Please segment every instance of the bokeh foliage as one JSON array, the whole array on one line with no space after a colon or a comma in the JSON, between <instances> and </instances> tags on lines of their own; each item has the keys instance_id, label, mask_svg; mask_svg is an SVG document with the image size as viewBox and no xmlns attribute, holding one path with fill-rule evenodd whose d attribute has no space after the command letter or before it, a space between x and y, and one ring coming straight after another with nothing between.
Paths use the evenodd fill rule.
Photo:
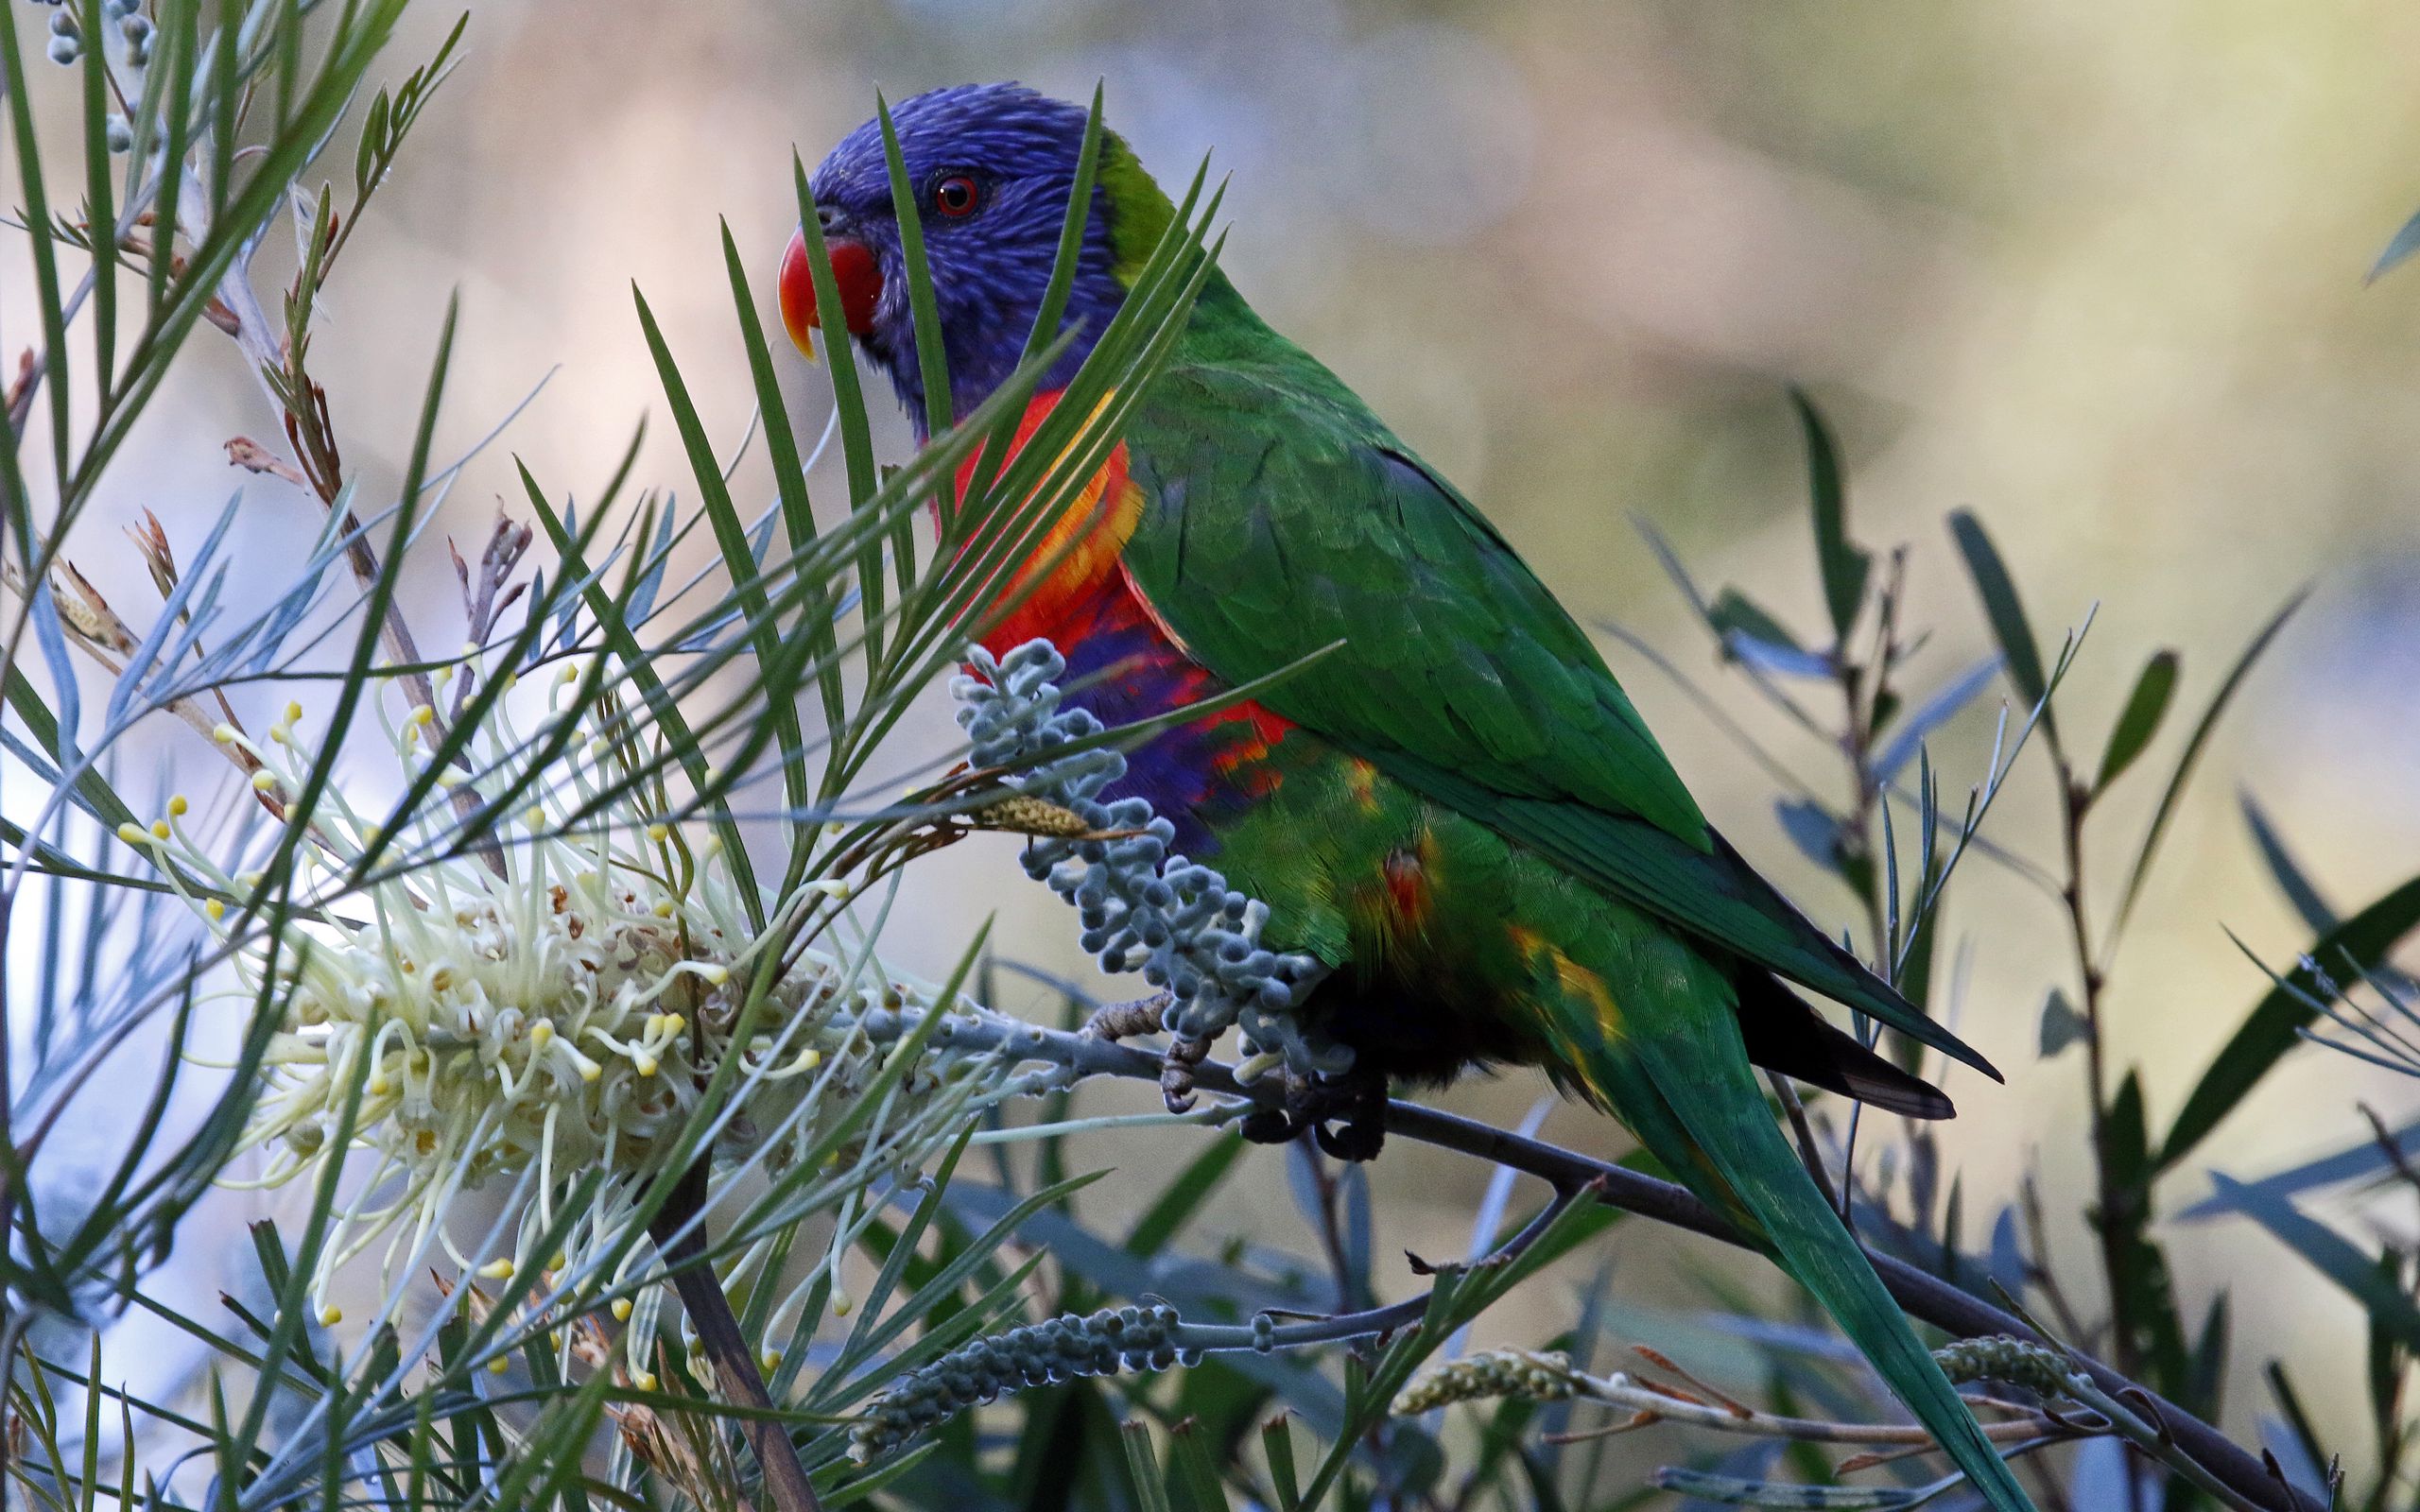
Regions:
<instances>
[{"instance_id":1,"label":"bokeh foliage","mask_svg":"<svg viewBox=\"0 0 2420 1512\"><path fill-rule=\"evenodd\" d=\"M1469 1264L1415 1263L1427 1291L1386 1305L1406 1274L1383 1255L1368 1175L1308 1147L1253 1157L1216 1106L1190 1117L1087 1113L1079 1076L1154 1074L1149 1057L943 1008L1000 1001L1017 942L953 941L960 966L928 985L881 971L878 941L901 868L981 828L1000 774L959 774L897 739L916 700L978 628L1004 565L1020 558L1113 446L1211 259L1219 192L1200 176L1135 293L1063 404L1004 468L1003 445L1053 347L1038 321L1026 370L967 421L892 470L879 462L862 379L845 342L826 348L845 497L818 512L806 484L819 450L802 445L737 242L722 238L737 342L677 359L651 305L634 316L689 473L674 492L632 489L635 439L578 507L516 460L510 510L475 566L457 556L473 650L414 629L403 588L432 520L485 444L441 464L440 413L476 333L430 320L420 404L389 418L407 458L390 492L348 461L313 347L343 339L320 319L364 213L442 88L462 29L390 87L374 86L405 0L0 7L39 352L7 391L0 474L12 590L1 652L8 936L1 1349L12 1366L5 1443L11 1484L41 1505L734 1505L776 1494L748 1425L776 1419L826 1506L860 1499L991 1507L1639 1505L1666 1491L1748 1504L1911 1507L1957 1487L1903 1460L1808 1502L1836 1466L1789 1432L1756 1432L1743 1448L1655 1429L1660 1487L1566 1437L1599 1425L1585 1400L1518 1394L1397 1416L1397 1395L1514 1285L1564 1287L1559 1349L1582 1371L1634 1373L1673 1400L1731 1400L1682 1360L1622 1353L1636 1322L1607 1260L1644 1224L1598 1200L1586 1160L1407 1114L1415 1137L1498 1162L1469 1226ZM2284 1366L2264 1361L2268 1400L2230 1417L2231 1293L2180 1297L2162 1179L2194 1168L2193 1153L2325 1021L2339 1048L2411 1070L2411 983L2392 954L2420 919L2420 880L2347 913L2249 803L2251 837L2313 934L2171 1112L2158 1113L2106 1029L2160 984L2109 985L2117 950L2183 797L2296 599L2245 627L2244 650L2204 680L2155 647L2102 725L2062 701L2084 627L2041 635L1994 535L1974 513L1949 519L1945 545L1877 551L1854 528L1849 467L1823 410L1803 393L1790 405L1806 449L1812 600L1823 627L1804 634L1756 591L1702 593L1670 545L1650 539L1738 686L1704 687L1622 633L1720 716L1743 693L1839 753L1837 770L1803 773L1729 724L1772 781L1779 826L1861 916L1860 945L1918 1001L1957 1007L1943 905L1967 867L1995 867L2042 887L2066 964L2034 1037L2086 1082L2085 1189L1971 1190L1924 1128L1865 1128L1856 1113L1774 1090L1863 1239L1913 1275L2096 1355L2186 1415L2273 1418L2273 1487L2190 1476L2185 1420L2086 1383L2010 1399L2010 1421L2044 1424L2027 1471L2075 1505L2397 1505L2414 1437L2407 1382L2420 1256L2394 1236L2352 1238L2310 1211L2322 1189L2419 1185L2420 1132L2376 1119L2375 1136L2275 1176L2220 1184L2181 1218L2253 1217L2368 1317L2362 1430L2315 1420ZM745 1017L811 942L895 986L862 1106L812 1153L726 1172L685 1257L724 1297L773 1418L733 1400L728 1360L660 1344L627 1359L617 1304L669 1309L648 1231L741 1110L748 1077L735 1057L714 1073L670 1155L640 1173L583 1172L556 1196L564 1223L609 1197L628 1201L617 1242L572 1266L391 1279L366 1321L311 1306L313 1273L350 1180L340 1161L319 1171L304 1199L253 1231L217 1312L175 1301L168 1283L237 1147L279 1029L277 976L231 1000L225 938L195 927L217 904L245 939L307 954L311 925L381 885L533 841L512 826L540 805L564 838L641 812L732 867L751 925L779 939L747 985ZM137 541L160 605L130 620L68 559L112 549L82 525L176 358L215 331L233 339L292 457L253 447L243 462L316 501L325 522L286 587L253 602L228 590L245 495ZM1048 1319L1166 1301L1201 1357L1167 1368L1048 1379L854 1464L845 1454L866 1405L962 1351ZM292 691L325 720L318 756L297 790L270 792L237 760L212 843L255 857L259 884L235 889L141 850L158 798L130 798L117 753L139 725L194 727L170 768L215 771L231 694ZM1747 1381L1772 1417L1864 1424L1888 1415L1821 1329L1707 1283L1715 1332L1747 1341ZM904 1169L873 1158L874 1115L942 1032L997 1045L1028 1079ZM406 816L330 875L292 819L351 782L385 704L429 709L432 755L384 798ZM1304 1225L1298 1247L1203 1231L1209 1202L1248 1160L1284 1163ZM1962 569L1997 652L1945 673L1927 660L1907 585ZM566 779L570 720L483 747L473 732L569 668L558 710L622 753L614 782L594 791ZM1166 1153L1164 1179L1107 1217L1084 1135L1114 1127ZM1930 742L1997 692L1994 754L1963 800L1935 768ZM2159 782L2155 801L2113 878L2081 872L2113 788ZM2058 822L2040 835L1982 824L2021 762L2055 783ZM755 414L732 452L690 378L702 364L746 371ZM173 1336L199 1348L190 1371L130 1390L111 1351ZM265 309L254 282L264 242L291 231L293 277ZM773 500L752 519L733 479L752 446L774 478ZM936 545L920 545L915 518L965 463ZM2046 1215L2082 1214L2094 1262L2063 1254ZM333 1145L349 1144L369 1094L366 1068L348 1090ZM527 1179L465 1222L517 1223ZM94 1140L80 1112L99 1098L134 1109ZM1514 1172L1544 1177L1550 1199L1516 1212ZM1667 1222L1651 1183L1612 1194ZM1095 1005L1080 986L1061 994L1066 1030ZM821 1250L795 1309L779 1283Z\"/></svg>"}]
</instances>

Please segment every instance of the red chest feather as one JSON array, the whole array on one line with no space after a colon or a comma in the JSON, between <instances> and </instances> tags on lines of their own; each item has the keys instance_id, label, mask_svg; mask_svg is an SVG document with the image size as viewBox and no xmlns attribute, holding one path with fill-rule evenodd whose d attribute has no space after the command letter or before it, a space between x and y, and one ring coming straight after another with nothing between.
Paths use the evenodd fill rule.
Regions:
<instances>
[{"instance_id":1,"label":"red chest feather","mask_svg":"<svg viewBox=\"0 0 2420 1512\"><path fill-rule=\"evenodd\" d=\"M1013 571L1003 571L994 603L1022 592L1023 599L982 641L995 656L1040 636L1051 640L1067 659L1071 696L1112 726L1146 719L1219 695L1225 684L1193 659L1128 577L1120 557L1141 513L1143 499L1128 473L1128 452L1121 442L1077 497L1056 518L1034 527L1038 540ZM1121 788L1146 796L1184 830L1225 802L1247 801L1275 781L1266 758L1294 727L1289 720L1249 700L1164 731L1130 753L1130 776ZM1049 393L1031 402L1014 438L1020 452L1059 399ZM959 469L957 485L961 499L973 474L973 459Z\"/></svg>"}]
</instances>

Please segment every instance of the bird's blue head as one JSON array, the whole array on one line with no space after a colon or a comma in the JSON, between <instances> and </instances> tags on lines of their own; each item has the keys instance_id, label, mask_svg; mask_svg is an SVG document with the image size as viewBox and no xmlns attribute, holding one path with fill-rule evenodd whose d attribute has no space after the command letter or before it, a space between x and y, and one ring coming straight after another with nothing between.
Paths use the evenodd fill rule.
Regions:
<instances>
[{"instance_id":1,"label":"bird's blue head","mask_svg":"<svg viewBox=\"0 0 2420 1512\"><path fill-rule=\"evenodd\" d=\"M954 86L916 95L893 109L892 118L919 216L958 416L961 418L1014 371L1045 299L1080 161L1087 112L1014 83ZM890 377L921 437L926 414L904 258L879 121L870 121L845 137L810 178L847 330ZM1041 384L1045 391L1063 386L1123 300L1134 269L1167 223L1171 209L1121 140L1105 130L1080 259L1063 320L1080 331L1075 345ZM780 289L784 317L795 342L810 352L808 331L820 324L803 236L794 236L782 264Z\"/></svg>"}]
</instances>

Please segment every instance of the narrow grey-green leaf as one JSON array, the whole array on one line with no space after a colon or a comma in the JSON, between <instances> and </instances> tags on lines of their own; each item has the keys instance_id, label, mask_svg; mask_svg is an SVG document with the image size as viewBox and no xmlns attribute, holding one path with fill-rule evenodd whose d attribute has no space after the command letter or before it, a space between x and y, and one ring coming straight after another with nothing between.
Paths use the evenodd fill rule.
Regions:
<instances>
[{"instance_id":1,"label":"narrow grey-green leaf","mask_svg":"<svg viewBox=\"0 0 2420 1512\"><path fill-rule=\"evenodd\" d=\"M2005 661L2010 679L2027 704L2040 704L2048 686L2041 655L2013 578L1984 527L1971 511L1962 509L1952 513L1948 522ZM2050 710L2044 708L2042 721L2045 731L2055 739L2055 727Z\"/></svg>"},{"instance_id":2,"label":"narrow grey-green leaf","mask_svg":"<svg viewBox=\"0 0 2420 1512\"><path fill-rule=\"evenodd\" d=\"M2063 990L2054 987L2048 994L2041 1013L2038 1039L2038 1053L2043 1059L2051 1058L2083 1038L2086 1025Z\"/></svg>"},{"instance_id":3,"label":"narrow grey-green leaf","mask_svg":"<svg viewBox=\"0 0 2420 1512\"><path fill-rule=\"evenodd\" d=\"M2396 232L2387 245L2370 269L2365 282L2374 282L2408 259L2416 251L2420 251L2420 213L2415 213Z\"/></svg>"},{"instance_id":4,"label":"narrow grey-green leaf","mask_svg":"<svg viewBox=\"0 0 2420 1512\"><path fill-rule=\"evenodd\" d=\"M2093 787L2096 793L2103 791L2136 760L2156 733L2172 699L2179 670L2179 656L2174 650L2163 648L2146 662L2113 729Z\"/></svg>"},{"instance_id":5,"label":"narrow grey-green leaf","mask_svg":"<svg viewBox=\"0 0 2420 1512\"><path fill-rule=\"evenodd\" d=\"M2181 1211L2176 1216L2186 1221L2200 1220L2238 1211L2238 1194L2251 1190L2286 1199L2303 1192L2366 1179L2388 1173L2394 1160L2420 1160L2420 1121L2412 1121L2391 1132L2383 1143L2375 1133L2366 1133L2348 1145L2251 1182L2231 1182L2227 1192L2211 1195Z\"/></svg>"},{"instance_id":6,"label":"narrow grey-green leaf","mask_svg":"<svg viewBox=\"0 0 2420 1512\"><path fill-rule=\"evenodd\" d=\"M1836 441L1827 424L1805 391L1793 387L1789 393L1801 423L1807 452L1810 506L1817 558L1825 600L1837 643L1845 640L1862 604L1871 564L1871 556L1847 539L1845 486Z\"/></svg>"},{"instance_id":7,"label":"narrow grey-green leaf","mask_svg":"<svg viewBox=\"0 0 2420 1512\"><path fill-rule=\"evenodd\" d=\"M2316 934L2325 935L2336 930L2342 919L2314 885L2249 789L2238 793L2239 807L2256 845L2273 880L2305 924Z\"/></svg>"},{"instance_id":8,"label":"narrow grey-green leaf","mask_svg":"<svg viewBox=\"0 0 2420 1512\"><path fill-rule=\"evenodd\" d=\"M2174 815L2175 808L2218 722L2250 669L2306 597L2308 590L2297 590L2254 637L2233 665L2203 714L2177 763L2135 862L2109 935L2112 946L2130 917L2156 851Z\"/></svg>"},{"instance_id":9,"label":"narrow grey-green leaf","mask_svg":"<svg viewBox=\"0 0 2420 1512\"><path fill-rule=\"evenodd\" d=\"M2420 877L2415 877L2371 903L2310 947L2298 966L2267 992L2201 1076L2164 1139L2155 1170L2170 1170L2246 1097L2277 1061L2298 1041L2298 1033L2319 1015L2311 1001L2327 996L2311 963L2336 977L2348 968L2370 970L2420 923Z\"/></svg>"},{"instance_id":10,"label":"narrow grey-green leaf","mask_svg":"<svg viewBox=\"0 0 2420 1512\"><path fill-rule=\"evenodd\" d=\"M2372 1258L2330 1228L2303 1213L2281 1195L2239 1183L2221 1174L2212 1173L2219 1195L2233 1210L2245 1213L2362 1306L2372 1324L2410 1349L2420 1349L2420 1308L2405 1291L2391 1282Z\"/></svg>"}]
</instances>

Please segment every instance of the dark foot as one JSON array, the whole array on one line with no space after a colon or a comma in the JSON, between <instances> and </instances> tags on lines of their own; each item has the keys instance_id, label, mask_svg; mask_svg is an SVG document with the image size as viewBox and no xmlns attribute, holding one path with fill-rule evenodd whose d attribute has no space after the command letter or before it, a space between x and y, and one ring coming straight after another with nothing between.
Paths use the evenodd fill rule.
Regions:
<instances>
[{"instance_id":1,"label":"dark foot","mask_svg":"<svg viewBox=\"0 0 2420 1512\"><path fill-rule=\"evenodd\" d=\"M1163 1056L1160 1081L1165 1107L1172 1115L1189 1112L1196 1105L1195 1081L1196 1069L1211 1049L1210 1040L1173 1038Z\"/></svg>"},{"instance_id":2,"label":"dark foot","mask_svg":"<svg viewBox=\"0 0 2420 1512\"><path fill-rule=\"evenodd\" d=\"M1171 996L1164 991L1150 997L1105 1005L1096 1010L1080 1031L1081 1037L1115 1043L1132 1037L1162 1032L1163 1017Z\"/></svg>"},{"instance_id":3,"label":"dark foot","mask_svg":"<svg viewBox=\"0 0 2420 1512\"><path fill-rule=\"evenodd\" d=\"M1243 1120L1238 1130L1247 1141L1283 1144L1311 1130L1323 1152L1340 1160L1364 1162L1377 1156L1384 1140L1387 1088L1383 1075L1355 1070L1340 1076L1302 1079L1288 1074L1284 1107L1258 1108Z\"/></svg>"},{"instance_id":4,"label":"dark foot","mask_svg":"<svg viewBox=\"0 0 2420 1512\"><path fill-rule=\"evenodd\" d=\"M1164 1016L1171 996L1164 991L1148 998L1106 1005L1096 1011L1080 1031L1081 1037L1116 1043L1131 1038L1165 1032ZM1194 1086L1196 1069L1211 1049L1210 1041L1172 1038L1163 1056L1160 1083L1167 1110L1180 1114L1190 1111L1197 1102Z\"/></svg>"},{"instance_id":5,"label":"dark foot","mask_svg":"<svg viewBox=\"0 0 2420 1512\"><path fill-rule=\"evenodd\" d=\"M1333 1159L1350 1162L1372 1160L1378 1155L1385 1138L1387 1085L1383 1075L1355 1072L1332 1085L1339 1093L1325 1120L1314 1125L1320 1147Z\"/></svg>"}]
</instances>

